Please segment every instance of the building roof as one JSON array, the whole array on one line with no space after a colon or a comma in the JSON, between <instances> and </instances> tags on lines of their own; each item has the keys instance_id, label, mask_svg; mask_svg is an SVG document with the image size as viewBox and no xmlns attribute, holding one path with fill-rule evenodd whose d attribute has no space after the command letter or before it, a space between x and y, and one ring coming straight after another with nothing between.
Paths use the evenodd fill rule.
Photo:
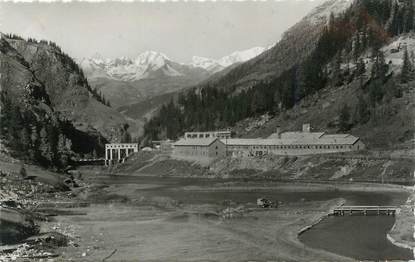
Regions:
<instances>
[{"instance_id":1,"label":"building roof","mask_svg":"<svg viewBox=\"0 0 415 262\"><path fill-rule=\"evenodd\" d=\"M325 135L321 138L328 138L339 139L353 136L349 134L323 134Z\"/></svg>"},{"instance_id":2,"label":"building roof","mask_svg":"<svg viewBox=\"0 0 415 262\"><path fill-rule=\"evenodd\" d=\"M340 134L338 135L327 135L317 136L301 137L297 139L221 139L222 142L230 146L262 146L285 145L352 145L357 142L359 138L351 135L345 134Z\"/></svg>"},{"instance_id":3,"label":"building roof","mask_svg":"<svg viewBox=\"0 0 415 262\"><path fill-rule=\"evenodd\" d=\"M325 143L326 144L341 144L352 145L356 143L359 139L359 138L352 135L346 134L335 134L331 135L325 135L323 136L319 139L320 141Z\"/></svg>"},{"instance_id":4,"label":"building roof","mask_svg":"<svg viewBox=\"0 0 415 262\"><path fill-rule=\"evenodd\" d=\"M251 146L264 145L262 146L269 145L290 145L295 140L277 139L242 139L236 138L238 139L221 139L221 140L224 144L232 146L232 145Z\"/></svg>"},{"instance_id":5,"label":"building roof","mask_svg":"<svg viewBox=\"0 0 415 262\"><path fill-rule=\"evenodd\" d=\"M324 135L324 132L285 132L281 133L281 139L317 139Z\"/></svg>"},{"instance_id":6,"label":"building roof","mask_svg":"<svg viewBox=\"0 0 415 262\"><path fill-rule=\"evenodd\" d=\"M185 132L185 134L200 134L215 133L225 133L229 134L232 132L229 130L222 130L218 131L193 131Z\"/></svg>"},{"instance_id":7,"label":"building roof","mask_svg":"<svg viewBox=\"0 0 415 262\"><path fill-rule=\"evenodd\" d=\"M137 147L138 149L138 143L109 143L105 144L105 147L108 148L133 148Z\"/></svg>"},{"instance_id":8,"label":"building roof","mask_svg":"<svg viewBox=\"0 0 415 262\"><path fill-rule=\"evenodd\" d=\"M174 146L208 146L210 145L217 140L219 139L215 137L211 137L213 138L201 138L187 139L183 138L174 143Z\"/></svg>"}]
</instances>

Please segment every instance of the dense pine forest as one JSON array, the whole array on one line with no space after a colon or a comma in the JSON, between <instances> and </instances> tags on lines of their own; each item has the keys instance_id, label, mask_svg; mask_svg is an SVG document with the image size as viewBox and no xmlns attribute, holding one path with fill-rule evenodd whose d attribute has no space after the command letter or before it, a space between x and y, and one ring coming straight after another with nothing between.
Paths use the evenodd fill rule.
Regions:
<instances>
[{"instance_id":1,"label":"dense pine forest","mask_svg":"<svg viewBox=\"0 0 415 262\"><path fill-rule=\"evenodd\" d=\"M35 111L25 110L19 104L11 102L3 94L1 97L2 109L0 121L1 121L1 135L13 155L21 159L35 162L43 166L53 166L59 168L63 168L67 166L71 158L78 154L94 152L96 143L93 138L75 129L70 121L64 121L60 120L56 113L46 113L39 110Z\"/></svg>"},{"instance_id":2,"label":"dense pine forest","mask_svg":"<svg viewBox=\"0 0 415 262\"><path fill-rule=\"evenodd\" d=\"M414 8L412 0L399 1L381 0L360 0L344 13L336 17L332 14L319 39L314 50L308 58L303 62L294 66L271 80L261 81L249 89L236 92L232 90L224 90L217 86L206 85L180 94L178 99L162 106L158 114L146 123L144 137L145 141L168 138L175 139L182 135L185 130L209 130L228 127L246 118L268 113L275 115L291 108L300 101L326 87L333 86L340 86L360 79L360 85L364 93L355 110L345 105L339 113L340 122L339 129L343 131L350 129L353 125L366 123L371 117L372 108L376 108L378 104L386 103L393 97L401 97L402 89L396 79L403 83L408 82L413 76L413 66L412 62L414 55L405 50L403 67L401 76L394 76L385 60L384 55L380 48L386 44L391 38L414 30ZM370 53L371 61L370 73L366 62L362 59L362 54Z\"/></svg>"}]
</instances>

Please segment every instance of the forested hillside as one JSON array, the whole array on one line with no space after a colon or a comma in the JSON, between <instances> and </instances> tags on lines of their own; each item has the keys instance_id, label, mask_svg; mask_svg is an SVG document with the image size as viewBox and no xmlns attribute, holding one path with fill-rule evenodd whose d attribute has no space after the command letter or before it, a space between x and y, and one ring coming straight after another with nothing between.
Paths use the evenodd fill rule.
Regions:
<instances>
[{"instance_id":1,"label":"forested hillside","mask_svg":"<svg viewBox=\"0 0 415 262\"><path fill-rule=\"evenodd\" d=\"M346 131L356 126L363 125L376 116L377 108L402 96L406 83L413 78L413 52L405 46L399 46L400 58L386 61L384 47L401 35L408 35L409 39L414 36L410 34L414 29L414 0L399 1L395 0L356 0L347 10L336 15L332 13L321 30L311 52L307 56L302 53L297 54L304 57L293 59L297 62L283 71L280 67L274 69L274 76L263 80L259 80L250 88L238 84L239 79L243 79L250 73L238 68L228 73L231 77L227 76L180 95L178 101L173 101L161 108L159 115L148 121L145 127L145 140L168 138L174 139L183 134L184 130L208 130L233 126L243 119L268 113L273 116L279 117L302 101L323 90L358 85L358 103L351 105L344 104L338 114L338 120L335 125L336 131ZM261 55L271 57L272 50ZM241 67L249 68L251 61ZM261 63L260 59L253 62ZM313 47L313 42L307 44ZM257 69L262 67L257 63Z\"/></svg>"},{"instance_id":2,"label":"forested hillside","mask_svg":"<svg viewBox=\"0 0 415 262\"><path fill-rule=\"evenodd\" d=\"M39 41L32 39L25 40L15 35L2 35L0 40L1 84L1 128L2 150L6 149L14 156L46 166L65 167L71 157L79 157L85 154L93 155L102 153L105 141L121 136L126 122L121 115L106 105L105 98L90 88L86 79L76 63L55 44L51 42Z\"/></svg>"}]
</instances>

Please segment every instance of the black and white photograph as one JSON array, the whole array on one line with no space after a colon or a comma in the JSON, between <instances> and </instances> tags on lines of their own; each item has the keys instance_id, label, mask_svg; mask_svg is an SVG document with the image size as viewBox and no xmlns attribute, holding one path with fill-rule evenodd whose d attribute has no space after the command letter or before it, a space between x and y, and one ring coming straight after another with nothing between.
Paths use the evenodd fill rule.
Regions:
<instances>
[{"instance_id":1,"label":"black and white photograph","mask_svg":"<svg viewBox=\"0 0 415 262\"><path fill-rule=\"evenodd\" d=\"M0 0L0 262L119 261L251 261L312 262L331 261L415 261L415 0L124 0Z\"/></svg>"}]
</instances>

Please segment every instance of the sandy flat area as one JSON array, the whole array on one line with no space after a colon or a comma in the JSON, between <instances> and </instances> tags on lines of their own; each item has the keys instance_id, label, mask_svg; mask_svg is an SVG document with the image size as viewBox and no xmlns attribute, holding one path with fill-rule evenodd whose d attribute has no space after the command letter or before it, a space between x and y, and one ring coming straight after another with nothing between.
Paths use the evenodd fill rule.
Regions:
<instances>
[{"instance_id":1,"label":"sandy flat area","mask_svg":"<svg viewBox=\"0 0 415 262\"><path fill-rule=\"evenodd\" d=\"M87 215L58 216L55 221L43 225L45 229L58 225L63 228L73 226L73 233L77 247L71 246L62 248L62 258L66 261L98 261L108 257L105 261L219 261L274 260L295 261L325 260L346 261L350 259L324 251L308 248L298 240L298 233L306 227L316 222L322 217L326 216L329 209L340 204L340 198L328 201L289 204L277 209L245 208L241 214L231 219L224 219L218 211L222 208L212 204L190 205L185 205L175 208L163 208L159 206L145 205L130 203L99 204L73 210L87 213Z\"/></svg>"}]
</instances>

